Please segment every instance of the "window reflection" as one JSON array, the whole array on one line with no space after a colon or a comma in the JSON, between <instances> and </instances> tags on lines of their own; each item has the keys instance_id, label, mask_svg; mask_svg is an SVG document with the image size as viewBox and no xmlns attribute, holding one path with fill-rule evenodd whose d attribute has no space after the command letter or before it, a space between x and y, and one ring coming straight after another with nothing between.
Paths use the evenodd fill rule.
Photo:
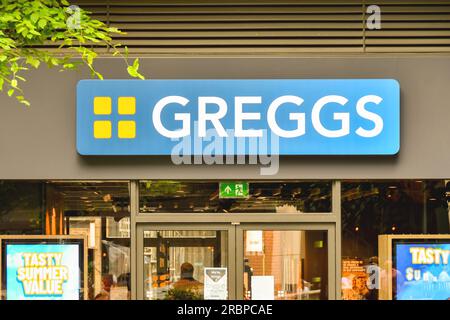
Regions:
<instances>
[{"instance_id":1,"label":"window reflection","mask_svg":"<svg viewBox=\"0 0 450 320\"><path fill-rule=\"evenodd\" d=\"M42 215L44 210L43 205L44 183L40 182L10 181L0 180L0 234L41 234L43 226Z\"/></svg>"},{"instance_id":2,"label":"window reflection","mask_svg":"<svg viewBox=\"0 0 450 320\"><path fill-rule=\"evenodd\" d=\"M182 212L215 213L290 213L331 212L331 182L323 181L287 181L283 182L277 181L265 181L249 182L249 197L242 199L221 199L219 195L219 182L191 181L148 180L139 182L140 212L145 213L163 212L172 213Z\"/></svg>"}]
</instances>

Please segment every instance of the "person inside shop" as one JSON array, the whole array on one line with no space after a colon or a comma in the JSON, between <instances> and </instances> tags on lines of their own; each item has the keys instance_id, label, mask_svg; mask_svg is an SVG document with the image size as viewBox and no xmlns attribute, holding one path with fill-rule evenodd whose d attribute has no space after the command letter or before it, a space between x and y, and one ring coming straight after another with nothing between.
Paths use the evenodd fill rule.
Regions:
<instances>
[{"instance_id":1,"label":"person inside shop","mask_svg":"<svg viewBox=\"0 0 450 320\"><path fill-rule=\"evenodd\" d=\"M202 283L194 278L194 268L192 264L188 262L184 262L180 268L180 279L174 283L173 282L172 289L189 293L197 297L192 297L195 298L203 295L203 283Z\"/></svg>"}]
</instances>

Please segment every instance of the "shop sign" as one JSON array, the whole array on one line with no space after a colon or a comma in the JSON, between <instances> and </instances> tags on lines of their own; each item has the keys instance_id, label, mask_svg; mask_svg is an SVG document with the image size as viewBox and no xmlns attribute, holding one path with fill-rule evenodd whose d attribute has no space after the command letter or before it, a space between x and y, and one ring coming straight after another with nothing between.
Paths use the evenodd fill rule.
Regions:
<instances>
[{"instance_id":1,"label":"shop sign","mask_svg":"<svg viewBox=\"0 0 450 320\"><path fill-rule=\"evenodd\" d=\"M219 194L219 198L248 198L249 196L249 183L245 182L220 182L219 185L220 190Z\"/></svg>"},{"instance_id":2,"label":"shop sign","mask_svg":"<svg viewBox=\"0 0 450 320\"><path fill-rule=\"evenodd\" d=\"M400 150L400 90L398 81L390 79L285 80L81 80L77 87L77 149L80 155L189 155L194 156L219 155L394 155Z\"/></svg>"}]
</instances>

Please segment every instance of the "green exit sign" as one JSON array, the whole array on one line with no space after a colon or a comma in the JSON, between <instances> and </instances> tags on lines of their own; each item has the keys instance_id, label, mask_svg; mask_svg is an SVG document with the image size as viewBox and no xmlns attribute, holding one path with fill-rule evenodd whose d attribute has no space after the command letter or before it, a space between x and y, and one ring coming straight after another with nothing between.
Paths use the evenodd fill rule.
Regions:
<instances>
[{"instance_id":1,"label":"green exit sign","mask_svg":"<svg viewBox=\"0 0 450 320\"><path fill-rule=\"evenodd\" d=\"M247 182L220 182L220 187L219 198L248 198L249 196L249 183Z\"/></svg>"}]
</instances>

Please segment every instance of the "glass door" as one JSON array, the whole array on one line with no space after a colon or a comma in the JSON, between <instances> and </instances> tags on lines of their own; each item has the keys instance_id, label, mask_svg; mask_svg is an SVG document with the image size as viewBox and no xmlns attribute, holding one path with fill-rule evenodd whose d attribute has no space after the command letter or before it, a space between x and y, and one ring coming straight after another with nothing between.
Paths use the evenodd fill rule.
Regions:
<instances>
[{"instance_id":1,"label":"glass door","mask_svg":"<svg viewBox=\"0 0 450 320\"><path fill-rule=\"evenodd\" d=\"M287 300L323 300L336 298L336 280L335 225L325 223L310 224L302 223L261 223L207 224L203 223L187 224L147 224L137 225L137 298L141 300L198 300L202 299Z\"/></svg>"},{"instance_id":2,"label":"glass door","mask_svg":"<svg viewBox=\"0 0 450 320\"><path fill-rule=\"evenodd\" d=\"M335 270L334 238L335 234L333 225L315 224L244 224L237 227L236 239L237 245L237 299L254 300L320 300L335 299Z\"/></svg>"},{"instance_id":3,"label":"glass door","mask_svg":"<svg viewBox=\"0 0 450 320\"><path fill-rule=\"evenodd\" d=\"M141 300L174 300L235 299L235 253L233 244L235 240L235 228L230 225L207 225L203 224L185 225L157 225L139 225L137 230L138 238L137 246L138 250L137 275L138 273L137 297Z\"/></svg>"}]
</instances>

